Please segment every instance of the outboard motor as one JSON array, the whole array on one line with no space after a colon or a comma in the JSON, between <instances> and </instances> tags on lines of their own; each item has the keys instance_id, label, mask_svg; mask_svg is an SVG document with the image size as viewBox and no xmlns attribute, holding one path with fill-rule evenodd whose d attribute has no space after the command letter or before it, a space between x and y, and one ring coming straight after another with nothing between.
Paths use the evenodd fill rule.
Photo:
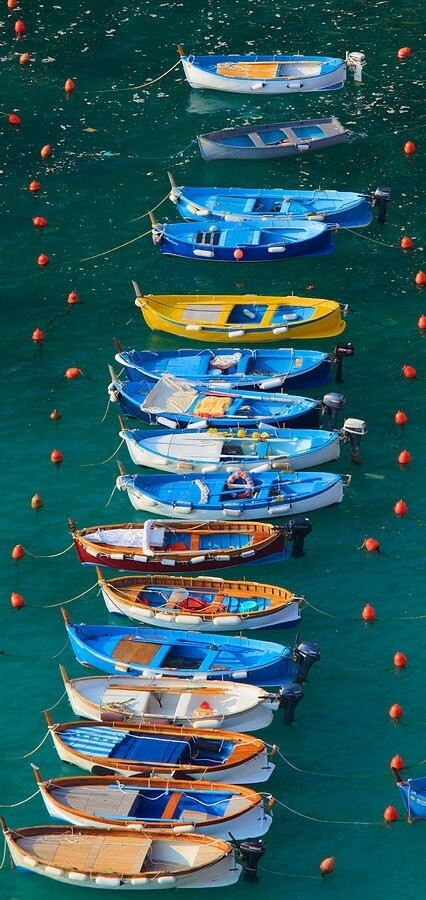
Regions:
<instances>
[{"instance_id":1,"label":"outboard motor","mask_svg":"<svg viewBox=\"0 0 426 900\"><path fill-rule=\"evenodd\" d=\"M241 840L235 839L229 831L232 843L238 852L242 862L245 866L244 873L244 878L249 881L257 881L257 869L260 858L265 854L265 841L261 838L248 838Z\"/></svg>"},{"instance_id":2,"label":"outboard motor","mask_svg":"<svg viewBox=\"0 0 426 900\"><path fill-rule=\"evenodd\" d=\"M293 543L291 556L295 558L303 556L305 551L303 551L305 538L312 530L312 526L309 518L304 518L300 517L289 521L288 525L289 531L289 536Z\"/></svg>"},{"instance_id":3,"label":"outboard motor","mask_svg":"<svg viewBox=\"0 0 426 900\"><path fill-rule=\"evenodd\" d=\"M367 427L365 421L355 418L349 418L344 421L341 433L344 441L350 443L351 447L351 459L353 462L360 463L361 459L359 455L360 443L362 438L367 432Z\"/></svg>"},{"instance_id":4,"label":"outboard motor","mask_svg":"<svg viewBox=\"0 0 426 900\"><path fill-rule=\"evenodd\" d=\"M278 709L283 710L283 719L285 724L293 723L295 715L295 709L298 703L303 699L304 695L303 689L299 683L295 682L281 687L277 695L278 703Z\"/></svg>"},{"instance_id":5,"label":"outboard motor","mask_svg":"<svg viewBox=\"0 0 426 900\"><path fill-rule=\"evenodd\" d=\"M355 82L362 83L362 70L366 64L366 58L363 51L347 51L345 60L348 69L353 75Z\"/></svg>"},{"instance_id":6,"label":"outboard motor","mask_svg":"<svg viewBox=\"0 0 426 900\"><path fill-rule=\"evenodd\" d=\"M381 224L385 223L387 212L387 206L390 200L391 192L389 187L379 187L371 194L372 207L378 206L378 223Z\"/></svg>"},{"instance_id":7,"label":"outboard motor","mask_svg":"<svg viewBox=\"0 0 426 900\"><path fill-rule=\"evenodd\" d=\"M307 681L307 676L312 665L320 659L320 648L317 643L309 641L304 641L294 647L293 654L293 660L298 668L298 673L295 680L298 682L303 682Z\"/></svg>"},{"instance_id":8,"label":"outboard motor","mask_svg":"<svg viewBox=\"0 0 426 900\"><path fill-rule=\"evenodd\" d=\"M326 426L328 430L332 431L336 429L338 413L341 410L345 407L346 403L345 397L343 395L336 392L332 392L324 395L322 402L322 415L327 417L327 421Z\"/></svg>"},{"instance_id":9,"label":"outboard motor","mask_svg":"<svg viewBox=\"0 0 426 900\"><path fill-rule=\"evenodd\" d=\"M335 383L339 384L343 382L342 374L343 360L345 358L354 357L354 345L350 342L346 343L339 344L334 347L333 363L336 365Z\"/></svg>"}]
</instances>

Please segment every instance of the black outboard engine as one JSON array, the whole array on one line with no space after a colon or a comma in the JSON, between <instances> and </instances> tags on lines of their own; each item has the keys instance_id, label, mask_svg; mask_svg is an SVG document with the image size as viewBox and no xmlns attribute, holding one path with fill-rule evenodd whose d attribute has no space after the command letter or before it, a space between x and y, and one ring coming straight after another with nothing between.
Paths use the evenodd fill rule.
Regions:
<instances>
[{"instance_id":1,"label":"black outboard engine","mask_svg":"<svg viewBox=\"0 0 426 900\"><path fill-rule=\"evenodd\" d=\"M297 558L305 555L303 550L305 537L312 531L312 526L309 518L304 518L300 517L289 521L288 525L289 531L289 536L292 541L292 557Z\"/></svg>"},{"instance_id":2,"label":"black outboard engine","mask_svg":"<svg viewBox=\"0 0 426 900\"><path fill-rule=\"evenodd\" d=\"M322 402L322 415L327 417L326 428L331 431L336 429L338 413L341 410L345 407L346 403L345 397L341 394L336 392L332 392L324 395Z\"/></svg>"},{"instance_id":3,"label":"black outboard engine","mask_svg":"<svg viewBox=\"0 0 426 900\"><path fill-rule=\"evenodd\" d=\"M339 384L343 382L342 371L344 357L345 358L353 357L355 352L353 344L350 342L339 344L334 347L334 352L333 361L336 367L335 383Z\"/></svg>"},{"instance_id":4,"label":"black outboard engine","mask_svg":"<svg viewBox=\"0 0 426 900\"><path fill-rule=\"evenodd\" d=\"M387 206L390 200L391 192L390 188L386 187L379 187L371 194L372 205L373 207L378 206L378 223L381 224L385 223L387 212Z\"/></svg>"},{"instance_id":5,"label":"black outboard engine","mask_svg":"<svg viewBox=\"0 0 426 900\"><path fill-rule=\"evenodd\" d=\"M351 458L352 462L360 463L361 459L359 454L361 438L367 433L367 427L365 421L357 418L347 418L344 422L341 432L343 440L350 443L351 447Z\"/></svg>"},{"instance_id":6,"label":"black outboard engine","mask_svg":"<svg viewBox=\"0 0 426 900\"><path fill-rule=\"evenodd\" d=\"M320 648L317 643L309 641L304 641L294 647L293 654L293 659L298 669L298 673L295 679L295 681L302 683L307 681L307 676L312 665L320 659Z\"/></svg>"},{"instance_id":7,"label":"black outboard engine","mask_svg":"<svg viewBox=\"0 0 426 900\"><path fill-rule=\"evenodd\" d=\"M303 689L299 683L294 682L281 687L277 695L278 701L278 709L283 710L283 720L285 724L289 724L294 721L295 713L295 709L298 703L303 699L304 695Z\"/></svg>"},{"instance_id":8,"label":"black outboard engine","mask_svg":"<svg viewBox=\"0 0 426 900\"><path fill-rule=\"evenodd\" d=\"M261 838L248 838L241 840L235 839L229 831L232 843L238 852L242 862L245 866L244 874L244 878L249 881L257 881L257 869L260 858L265 854L265 841Z\"/></svg>"}]
</instances>

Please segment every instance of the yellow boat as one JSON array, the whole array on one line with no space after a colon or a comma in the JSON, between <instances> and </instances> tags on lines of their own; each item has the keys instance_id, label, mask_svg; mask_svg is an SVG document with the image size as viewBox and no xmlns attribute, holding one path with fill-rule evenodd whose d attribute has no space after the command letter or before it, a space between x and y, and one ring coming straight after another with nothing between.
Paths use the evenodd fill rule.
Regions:
<instances>
[{"instance_id":1,"label":"yellow boat","mask_svg":"<svg viewBox=\"0 0 426 900\"><path fill-rule=\"evenodd\" d=\"M136 298L135 303L140 309L147 325L152 329L209 343L256 344L288 340L332 337L341 334L346 326L340 304L332 300L286 296L234 295L168 294L162 295L142 294L137 284L133 282Z\"/></svg>"}]
</instances>

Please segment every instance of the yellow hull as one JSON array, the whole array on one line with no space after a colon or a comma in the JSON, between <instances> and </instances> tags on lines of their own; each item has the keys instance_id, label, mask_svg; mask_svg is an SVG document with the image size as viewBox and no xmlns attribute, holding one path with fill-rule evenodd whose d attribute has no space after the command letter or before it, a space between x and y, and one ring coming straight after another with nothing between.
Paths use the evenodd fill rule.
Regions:
<instances>
[{"instance_id":1,"label":"yellow hull","mask_svg":"<svg viewBox=\"0 0 426 900\"><path fill-rule=\"evenodd\" d=\"M234 345L252 343L258 344L298 339L325 338L341 334L347 325L342 317L340 306L337 302L325 299L250 295L148 295L137 296L135 302L140 308L147 325L152 329L202 342ZM291 311L295 306L305 310L305 318L293 320L294 315Z\"/></svg>"}]
</instances>

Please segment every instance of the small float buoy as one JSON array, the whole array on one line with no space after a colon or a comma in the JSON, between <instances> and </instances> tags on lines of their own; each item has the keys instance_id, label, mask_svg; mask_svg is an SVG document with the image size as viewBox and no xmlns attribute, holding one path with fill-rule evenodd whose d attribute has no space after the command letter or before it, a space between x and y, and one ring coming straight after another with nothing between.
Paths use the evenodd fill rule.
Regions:
<instances>
[{"instance_id":1,"label":"small float buoy","mask_svg":"<svg viewBox=\"0 0 426 900\"><path fill-rule=\"evenodd\" d=\"M421 286L426 284L426 273L421 270L419 270L416 274L415 278L414 279L415 283L417 286Z\"/></svg>"},{"instance_id":2,"label":"small float buoy","mask_svg":"<svg viewBox=\"0 0 426 900\"><path fill-rule=\"evenodd\" d=\"M67 300L68 304L73 305L80 302L80 300L79 296L75 291L71 291L68 295Z\"/></svg>"},{"instance_id":3,"label":"small float buoy","mask_svg":"<svg viewBox=\"0 0 426 900\"><path fill-rule=\"evenodd\" d=\"M398 814L397 810L392 806L390 805L385 808L383 815L385 822L388 823L395 821L398 819Z\"/></svg>"},{"instance_id":4,"label":"small float buoy","mask_svg":"<svg viewBox=\"0 0 426 900\"><path fill-rule=\"evenodd\" d=\"M418 328L422 331L426 330L426 315L424 314L423 314L419 317L418 322Z\"/></svg>"},{"instance_id":5,"label":"small float buoy","mask_svg":"<svg viewBox=\"0 0 426 900\"><path fill-rule=\"evenodd\" d=\"M32 497L31 502L31 507L36 510L42 508L43 504L43 500L41 496L37 493Z\"/></svg>"},{"instance_id":6,"label":"small float buoy","mask_svg":"<svg viewBox=\"0 0 426 900\"><path fill-rule=\"evenodd\" d=\"M412 366L407 364L403 366L402 371L403 376L408 379L415 379L417 374L416 369Z\"/></svg>"},{"instance_id":7,"label":"small float buoy","mask_svg":"<svg viewBox=\"0 0 426 900\"><path fill-rule=\"evenodd\" d=\"M394 755L396 756L393 756L390 762L390 768L399 771L405 768L405 763L402 757L398 754Z\"/></svg>"},{"instance_id":8,"label":"small float buoy","mask_svg":"<svg viewBox=\"0 0 426 900\"><path fill-rule=\"evenodd\" d=\"M56 421L60 419L62 417L60 412L59 412L55 407L50 414L50 419Z\"/></svg>"},{"instance_id":9,"label":"small float buoy","mask_svg":"<svg viewBox=\"0 0 426 900\"><path fill-rule=\"evenodd\" d=\"M406 503L402 498L395 503L394 508L394 513L398 516L402 517L403 516L407 513L408 509L408 507Z\"/></svg>"},{"instance_id":10,"label":"small float buoy","mask_svg":"<svg viewBox=\"0 0 426 900\"><path fill-rule=\"evenodd\" d=\"M362 546L368 551L366 552L374 552L379 550L379 542L374 538L369 537L365 539Z\"/></svg>"},{"instance_id":11,"label":"small float buoy","mask_svg":"<svg viewBox=\"0 0 426 900\"><path fill-rule=\"evenodd\" d=\"M399 59L403 59L409 57L411 54L411 48L407 46L400 48L397 53L397 55Z\"/></svg>"},{"instance_id":12,"label":"small float buoy","mask_svg":"<svg viewBox=\"0 0 426 900\"><path fill-rule=\"evenodd\" d=\"M236 248L233 253L234 258L237 260L239 260L243 258L244 254L243 250L240 248Z\"/></svg>"},{"instance_id":13,"label":"small float buoy","mask_svg":"<svg viewBox=\"0 0 426 900\"><path fill-rule=\"evenodd\" d=\"M23 607L25 602L23 596L15 592L12 592L10 596L10 602L12 607L16 609L19 609Z\"/></svg>"},{"instance_id":14,"label":"small float buoy","mask_svg":"<svg viewBox=\"0 0 426 900\"><path fill-rule=\"evenodd\" d=\"M376 616L376 613L374 608L371 604L367 603L364 607L361 614L363 620L367 622L375 620Z\"/></svg>"},{"instance_id":15,"label":"small float buoy","mask_svg":"<svg viewBox=\"0 0 426 900\"><path fill-rule=\"evenodd\" d=\"M47 255L43 253L41 253L38 257L37 261L38 265L42 268L48 265L49 263L49 259Z\"/></svg>"},{"instance_id":16,"label":"small float buoy","mask_svg":"<svg viewBox=\"0 0 426 900\"><path fill-rule=\"evenodd\" d=\"M32 180L28 186L28 190L34 193L38 192L39 191L41 186L39 182L35 180Z\"/></svg>"},{"instance_id":17,"label":"small float buoy","mask_svg":"<svg viewBox=\"0 0 426 900\"><path fill-rule=\"evenodd\" d=\"M51 452L50 457L50 459L52 463L57 464L61 464L63 461L63 455L61 451L57 449L55 449Z\"/></svg>"},{"instance_id":18,"label":"small float buoy","mask_svg":"<svg viewBox=\"0 0 426 900\"><path fill-rule=\"evenodd\" d=\"M7 0L7 7L10 9L16 9L16 8L18 5L18 0Z\"/></svg>"},{"instance_id":19,"label":"small float buoy","mask_svg":"<svg viewBox=\"0 0 426 900\"><path fill-rule=\"evenodd\" d=\"M398 458L398 463L404 466L410 464L411 462L411 455L409 451L407 450L403 450L399 453Z\"/></svg>"},{"instance_id":20,"label":"small float buoy","mask_svg":"<svg viewBox=\"0 0 426 900\"><path fill-rule=\"evenodd\" d=\"M397 651L394 655L393 660L395 666L399 668L402 668L406 666L408 659L407 661L407 656L402 652L401 651Z\"/></svg>"},{"instance_id":21,"label":"small float buoy","mask_svg":"<svg viewBox=\"0 0 426 900\"><path fill-rule=\"evenodd\" d=\"M38 328L37 328L33 331L32 336L32 340L37 343L41 343L44 339L44 334L42 330Z\"/></svg>"},{"instance_id":22,"label":"small float buoy","mask_svg":"<svg viewBox=\"0 0 426 900\"><path fill-rule=\"evenodd\" d=\"M16 544L13 548L11 552L11 555L14 560L22 559L25 555L25 551L21 544Z\"/></svg>"},{"instance_id":23,"label":"small float buoy","mask_svg":"<svg viewBox=\"0 0 426 900\"><path fill-rule=\"evenodd\" d=\"M45 159L51 156L52 152L52 150L51 145L47 144L42 147L40 151L40 156L44 159Z\"/></svg>"},{"instance_id":24,"label":"small float buoy","mask_svg":"<svg viewBox=\"0 0 426 900\"><path fill-rule=\"evenodd\" d=\"M71 78L67 78L64 85L64 89L67 96L67 99L69 99L72 93L75 89L75 84Z\"/></svg>"},{"instance_id":25,"label":"small float buoy","mask_svg":"<svg viewBox=\"0 0 426 900\"><path fill-rule=\"evenodd\" d=\"M13 113L12 113L8 115L8 123L14 126L20 126L21 124L21 120L17 114Z\"/></svg>"},{"instance_id":26,"label":"small float buoy","mask_svg":"<svg viewBox=\"0 0 426 900\"><path fill-rule=\"evenodd\" d=\"M412 248L413 247L413 243L412 239L408 236L403 236L400 242L400 245L403 250L407 250Z\"/></svg>"},{"instance_id":27,"label":"small float buoy","mask_svg":"<svg viewBox=\"0 0 426 900\"><path fill-rule=\"evenodd\" d=\"M48 222L46 218L42 216L37 216L32 218L33 225L37 228L43 229L47 226Z\"/></svg>"},{"instance_id":28,"label":"small float buoy","mask_svg":"<svg viewBox=\"0 0 426 900\"><path fill-rule=\"evenodd\" d=\"M394 419L395 423L401 426L403 426L407 423L408 419L407 415L403 411L399 410L395 413Z\"/></svg>"},{"instance_id":29,"label":"small float buoy","mask_svg":"<svg viewBox=\"0 0 426 900\"><path fill-rule=\"evenodd\" d=\"M69 380L72 380L77 378L84 373L82 373L81 369L75 367L70 367L66 370L65 374L65 378Z\"/></svg>"},{"instance_id":30,"label":"small float buoy","mask_svg":"<svg viewBox=\"0 0 426 900\"><path fill-rule=\"evenodd\" d=\"M397 703L395 703L390 707L389 712L390 719L397 720L403 717L403 710L401 705Z\"/></svg>"},{"instance_id":31,"label":"small float buoy","mask_svg":"<svg viewBox=\"0 0 426 900\"><path fill-rule=\"evenodd\" d=\"M18 19L15 23L14 25L14 29L15 33L17 39L19 39L25 34L26 30L26 26L24 22L22 20Z\"/></svg>"},{"instance_id":32,"label":"small float buoy","mask_svg":"<svg viewBox=\"0 0 426 900\"><path fill-rule=\"evenodd\" d=\"M325 858L320 864L320 871L322 876L324 877L329 874L333 872L335 868L335 857L331 856L333 857Z\"/></svg>"},{"instance_id":33,"label":"small float buoy","mask_svg":"<svg viewBox=\"0 0 426 900\"><path fill-rule=\"evenodd\" d=\"M25 66L29 64L31 60L30 53L26 52L20 55L19 62L21 66Z\"/></svg>"},{"instance_id":34,"label":"small float buoy","mask_svg":"<svg viewBox=\"0 0 426 900\"><path fill-rule=\"evenodd\" d=\"M407 141L404 145L403 149L405 154L407 155L411 155L415 153L416 151L416 145L411 141Z\"/></svg>"}]
</instances>

